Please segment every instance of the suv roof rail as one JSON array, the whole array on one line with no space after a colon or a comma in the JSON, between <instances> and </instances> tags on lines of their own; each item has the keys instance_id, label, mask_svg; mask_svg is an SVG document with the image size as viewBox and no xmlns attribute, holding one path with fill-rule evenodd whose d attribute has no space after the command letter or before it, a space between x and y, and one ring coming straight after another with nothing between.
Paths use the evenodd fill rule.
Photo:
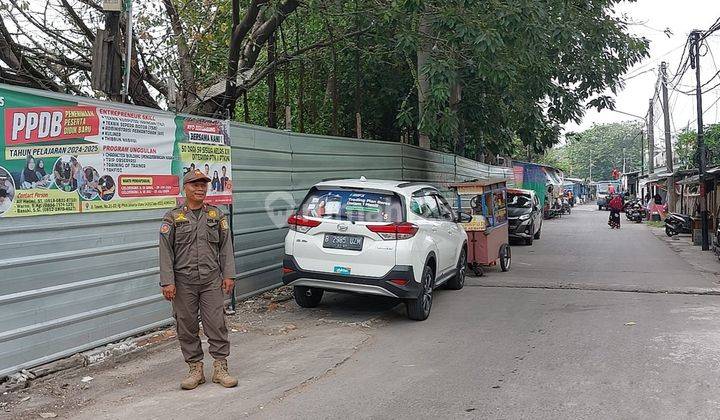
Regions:
<instances>
[{"instance_id":1,"label":"suv roof rail","mask_svg":"<svg viewBox=\"0 0 720 420\"><path fill-rule=\"evenodd\" d=\"M397 185L398 188L403 188L413 186L417 186L415 185L421 186L419 185L426 186L432 186L430 183L426 182L404 182Z\"/></svg>"},{"instance_id":2,"label":"suv roof rail","mask_svg":"<svg viewBox=\"0 0 720 420\"><path fill-rule=\"evenodd\" d=\"M332 177L330 178L325 178L321 180L321 182L325 182L339 180L346 180L350 178L346 177Z\"/></svg>"}]
</instances>

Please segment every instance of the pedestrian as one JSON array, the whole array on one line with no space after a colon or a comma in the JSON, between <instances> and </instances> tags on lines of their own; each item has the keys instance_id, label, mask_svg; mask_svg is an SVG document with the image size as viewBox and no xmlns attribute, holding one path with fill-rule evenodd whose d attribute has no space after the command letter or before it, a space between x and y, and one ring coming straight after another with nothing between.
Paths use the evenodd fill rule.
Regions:
<instances>
[{"instance_id":1,"label":"pedestrian","mask_svg":"<svg viewBox=\"0 0 720 420\"><path fill-rule=\"evenodd\" d=\"M653 197L654 203L657 205L661 205L663 200L661 195L658 193L656 193Z\"/></svg>"},{"instance_id":2,"label":"pedestrian","mask_svg":"<svg viewBox=\"0 0 720 420\"><path fill-rule=\"evenodd\" d=\"M208 339L209 351L214 359L212 381L226 387L235 387L239 381L228 373L227 359L230 348L224 314L224 294L232 293L236 274L231 234L227 218L218 208L204 203L210 180L201 170L197 169L183 176L184 205L175 208L165 214L160 229L159 249L160 259L160 283L164 297L172 303L173 314L176 320L177 334L183 356L189 367L189 373L181 383L181 389L193 389L205 382L202 359L204 355L199 334L198 313L202 320L203 330Z\"/></svg>"},{"instance_id":3,"label":"pedestrian","mask_svg":"<svg viewBox=\"0 0 720 420\"><path fill-rule=\"evenodd\" d=\"M610 214L608 224L612 229L620 229L620 212L622 211L623 205L621 195L617 194L611 199L609 204L610 210Z\"/></svg>"}]
</instances>

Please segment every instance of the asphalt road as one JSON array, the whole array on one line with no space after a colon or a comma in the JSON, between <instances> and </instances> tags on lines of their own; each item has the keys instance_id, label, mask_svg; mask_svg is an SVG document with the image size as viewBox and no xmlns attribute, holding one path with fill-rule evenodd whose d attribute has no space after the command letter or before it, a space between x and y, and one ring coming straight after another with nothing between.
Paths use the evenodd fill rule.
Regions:
<instances>
[{"instance_id":1,"label":"asphalt road","mask_svg":"<svg viewBox=\"0 0 720 420\"><path fill-rule=\"evenodd\" d=\"M603 418L717 418L720 413L720 366L720 301L718 297L594 291L490 288L477 286L485 279L471 279L461 292L439 291L429 320L422 323L407 322L399 310L373 336L373 340L331 376L254 414L263 418ZM508 274L493 269L485 275L497 281L621 286L714 287L712 277L696 271L642 225L624 223L620 232L607 228L607 214L587 205L559 220L546 221L542 239L530 247L514 246L514 265Z\"/></svg>"},{"instance_id":2,"label":"asphalt road","mask_svg":"<svg viewBox=\"0 0 720 420\"><path fill-rule=\"evenodd\" d=\"M230 367L240 378L239 388L227 390L210 383L190 392L177 389L185 367L173 341L125 363L65 373L40 384L16 397L31 396L26 402L11 402L12 417L23 418L48 410L68 418L311 418L434 419L438 418L547 419L565 418L630 419L718 418L720 410L720 297L653 292L665 289L678 291L717 287L714 274L696 269L644 226L625 223L619 232L607 228L607 214L589 206L577 208L571 215L545 222L542 238L531 247L513 246L513 269L506 274L491 268L483 278L470 278L462 291L438 290L430 318L424 322L406 321L403 307L388 299L342 295L330 295L317 310L301 310L288 301L260 318L248 316L232 320L233 333ZM87 385L78 381L88 373L95 379ZM501 282L515 287L492 287ZM642 293L627 292L636 286ZM559 289L570 284L574 290Z\"/></svg>"}]
</instances>

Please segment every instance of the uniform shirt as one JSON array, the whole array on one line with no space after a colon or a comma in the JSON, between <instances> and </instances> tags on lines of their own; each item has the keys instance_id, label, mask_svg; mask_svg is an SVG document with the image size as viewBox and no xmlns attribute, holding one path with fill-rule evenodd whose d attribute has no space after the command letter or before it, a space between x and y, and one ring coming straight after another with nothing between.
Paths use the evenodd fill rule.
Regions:
<instances>
[{"instance_id":1,"label":"uniform shirt","mask_svg":"<svg viewBox=\"0 0 720 420\"><path fill-rule=\"evenodd\" d=\"M165 214L160 230L159 248L160 282L161 286L174 284L178 282L189 284L204 284L226 278L234 278L236 274L231 234L227 218L218 208L205 204L197 217L192 210L184 206L178 206Z\"/></svg>"}]
</instances>

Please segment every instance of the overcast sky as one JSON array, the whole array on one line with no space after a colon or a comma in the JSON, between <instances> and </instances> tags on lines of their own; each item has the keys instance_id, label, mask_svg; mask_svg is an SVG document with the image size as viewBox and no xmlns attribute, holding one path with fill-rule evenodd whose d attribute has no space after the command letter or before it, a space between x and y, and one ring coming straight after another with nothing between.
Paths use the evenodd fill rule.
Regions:
<instances>
[{"instance_id":1,"label":"overcast sky","mask_svg":"<svg viewBox=\"0 0 720 420\"><path fill-rule=\"evenodd\" d=\"M629 27L633 34L650 39L650 57L633 67L627 74L628 79L623 90L619 92L616 98L616 109L641 116L647 115L648 102L653 93L658 75L658 68L662 60L667 61L671 79L678 67L687 37L693 29L708 29L720 16L720 0L639 0L635 2L623 2L618 10L627 14L632 21L644 24L633 25ZM691 124L696 124L695 98L676 92L670 91L670 100L673 132L679 131ZM606 110L599 113L594 110L588 110L581 124L567 124L565 128L566 132L584 130L596 124L632 120L632 117ZM720 30L707 39L711 51L700 59L703 82L715 75L720 68ZM720 121L720 86L703 96L704 120L706 124ZM694 71L690 70L685 74L678 89L687 90L695 87ZM662 32L668 27L672 32L670 38ZM662 128L662 119L656 125L656 133ZM707 86L713 86L720 81L720 76ZM658 105L655 118L661 118Z\"/></svg>"}]
</instances>

